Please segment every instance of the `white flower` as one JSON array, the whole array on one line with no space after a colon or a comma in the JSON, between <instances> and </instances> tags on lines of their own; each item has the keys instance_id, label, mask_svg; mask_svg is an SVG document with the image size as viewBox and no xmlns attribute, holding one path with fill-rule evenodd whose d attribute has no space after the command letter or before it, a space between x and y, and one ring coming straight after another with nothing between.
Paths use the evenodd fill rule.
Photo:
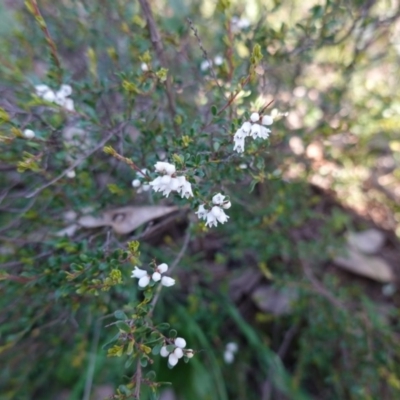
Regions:
<instances>
[{"instance_id":1,"label":"white flower","mask_svg":"<svg viewBox=\"0 0 400 400\"><path fill-rule=\"evenodd\" d=\"M269 115L264 115L262 118L262 122L260 122L264 125L271 125L273 122L273 117Z\"/></svg>"},{"instance_id":2,"label":"white flower","mask_svg":"<svg viewBox=\"0 0 400 400\"><path fill-rule=\"evenodd\" d=\"M214 215L218 222L219 222L222 224L223 224L227 221L229 217L226 215L222 208L218 206L214 206L211 210L211 213Z\"/></svg>"},{"instance_id":3,"label":"white flower","mask_svg":"<svg viewBox=\"0 0 400 400\"><path fill-rule=\"evenodd\" d=\"M252 122L256 122L259 121L260 117L258 113L254 112L256 113L252 113L250 117L250 119Z\"/></svg>"},{"instance_id":4,"label":"white flower","mask_svg":"<svg viewBox=\"0 0 400 400\"><path fill-rule=\"evenodd\" d=\"M138 285L143 288L147 286L150 282L150 278L147 274L143 276L139 279Z\"/></svg>"},{"instance_id":5,"label":"white flower","mask_svg":"<svg viewBox=\"0 0 400 400\"><path fill-rule=\"evenodd\" d=\"M163 357L168 357L168 363L171 367L175 366L178 362L180 358L181 358L185 355L186 357L191 358L193 357L194 353L192 349L184 350L183 350L186 345L186 340L180 337L179 337L174 340L174 345L176 346L173 350L172 352L168 351L167 346L162 346L160 350L160 355Z\"/></svg>"},{"instance_id":6,"label":"white flower","mask_svg":"<svg viewBox=\"0 0 400 400\"><path fill-rule=\"evenodd\" d=\"M240 138L236 139L235 138L235 142L233 150L238 152L239 153L243 153L245 148L245 140L244 138L238 139Z\"/></svg>"},{"instance_id":7,"label":"white flower","mask_svg":"<svg viewBox=\"0 0 400 400\"><path fill-rule=\"evenodd\" d=\"M226 345L226 346L224 354L224 360L227 364L231 364L234 360L234 355L238 350L238 346L236 343L232 342L231 342Z\"/></svg>"},{"instance_id":8,"label":"white flower","mask_svg":"<svg viewBox=\"0 0 400 400\"><path fill-rule=\"evenodd\" d=\"M229 209L231 206L231 202L229 201L225 202L222 204L222 206L224 209Z\"/></svg>"},{"instance_id":9,"label":"white flower","mask_svg":"<svg viewBox=\"0 0 400 400\"><path fill-rule=\"evenodd\" d=\"M241 30L246 29L250 26L250 21L246 18L240 18L236 16L235 16L231 18L232 30L233 32L237 32Z\"/></svg>"},{"instance_id":10,"label":"white flower","mask_svg":"<svg viewBox=\"0 0 400 400\"><path fill-rule=\"evenodd\" d=\"M140 269L136 266L135 266L131 276L133 278L137 278L139 279L146 275L147 275L147 271Z\"/></svg>"},{"instance_id":11,"label":"white flower","mask_svg":"<svg viewBox=\"0 0 400 400\"><path fill-rule=\"evenodd\" d=\"M163 346L160 350L160 355L163 357L168 357L169 353L170 355L169 351L168 351L166 346Z\"/></svg>"},{"instance_id":12,"label":"white flower","mask_svg":"<svg viewBox=\"0 0 400 400\"><path fill-rule=\"evenodd\" d=\"M142 64L141 62L141 70L144 72L148 71L149 69L147 64L143 62Z\"/></svg>"},{"instance_id":13,"label":"white flower","mask_svg":"<svg viewBox=\"0 0 400 400\"><path fill-rule=\"evenodd\" d=\"M263 127L265 126L259 126L261 127L260 131L258 135L259 138L266 139L269 137L269 133L271 132L270 129Z\"/></svg>"},{"instance_id":14,"label":"white flower","mask_svg":"<svg viewBox=\"0 0 400 400\"><path fill-rule=\"evenodd\" d=\"M243 123L241 128L240 129L244 132L245 136L248 136L250 132L251 128L251 123L248 121L247 121Z\"/></svg>"},{"instance_id":15,"label":"white flower","mask_svg":"<svg viewBox=\"0 0 400 400\"><path fill-rule=\"evenodd\" d=\"M180 177L177 179L182 178L183 178L181 181L178 191L181 195L182 198L186 198L193 197L193 194L190 182L187 181L185 177Z\"/></svg>"},{"instance_id":16,"label":"white flower","mask_svg":"<svg viewBox=\"0 0 400 400\"><path fill-rule=\"evenodd\" d=\"M160 173L164 173L171 176L172 175L176 172L176 166L167 162L162 162L160 161L155 164L155 170Z\"/></svg>"},{"instance_id":17,"label":"white flower","mask_svg":"<svg viewBox=\"0 0 400 400\"><path fill-rule=\"evenodd\" d=\"M250 134L255 140L258 137L261 132L261 125L257 124L253 124L251 130Z\"/></svg>"},{"instance_id":18,"label":"white flower","mask_svg":"<svg viewBox=\"0 0 400 400\"><path fill-rule=\"evenodd\" d=\"M141 181L138 179L134 179L132 182L132 186L136 188L140 187L141 185Z\"/></svg>"},{"instance_id":19,"label":"white flower","mask_svg":"<svg viewBox=\"0 0 400 400\"><path fill-rule=\"evenodd\" d=\"M194 213L197 214L198 218L203 219L205 220L209 211L206 209L205 208L203 203L202 205L200 205L197 212Z\"/></svg>"},{"instance_id":20,"label":"white flower","mask_svg":"<svg viewBox=\"0 0 400 400\"><path fill-rule=\"evenodd\" d=\"M243 130L242 128L241 128L237 130L234 136L234 140L236 140L234 141L244 139L247 135Z\"/></svg>"},{"instance_id":21,"label":"white flower","mask_svg":"<svg viewBox=\"0 0 400 400\"><path fill-rule=\"evenodd\" d=\"M223 203L225 198L225 196L220 193L219 193L215 195L214 195L212 199L213 204L219 205Z\"/></svg>"},{"instance_id":22,"label":"white flower","mask_svg":"<svg viewBox=\"0 0 400 400\"><path fill-rule=\"evenodd\" d=\"M179 360L177 356L173 353L171 353L168 358L168 362L171 367L175 366L178 362Z\"/></svg>"},{"instance_id":23,"label":"white flower","mask_svg":"<svg viewBox=\"0 0 400 400\"><path fill-rule=\"evenodd\" d=\"M76 174L74 169L71 170L66 173L66 176L71 179L75 178Z\"/></svg>"},{"instance_id":24,"label":"white flower","mask_svg":"<svg viewBox=\"0 0 400 400\"><path fill-rule=\"evenodd\" d=\"M201 63L200 67L201 71L205 71L211 67L212 63L208 60L203 60Z\"/></svg>"},{"instance_id":25,"label":"white flower","mask_svg":"<svg viewBox=\"0 0 400 400\"><path fill-rule=\"evenodd\" d=\"M155 271L152 275L152 277L153 281L157 282L161 280L161 274L165 273L168 269L168 265L164 263L163 263L156 267Z\"/></svg>"},{"instance_id":26,"label":"white flower","mask_svg":"<svg viewBox=\"0 0 400 400\"><path fill-rule=\"evenodd\" d=\"M182 349L186 347L186 340L180 337L176 337L178 338L175 338L174 343L176 346Z\"/></svg>"},{"instance_id":27,"label":"white flower","mask_svg":"<svg viewBox=\"0 0 400 400\"><path fill-rule=\"evenodd\" d=\"M174 279L169 277L163 276L161 280L161 284L164 286L169 287L174 285L175 284L175 280Z\"/></svg>"},{"instance_id":28,"label":"white flower","mask_svg":"<svg viewBox=\"0 0 400 400\"><path fill-rule=\"evenodd\" d=\"M185 356L189 358L192 358L194 355L194 351L191 349L187 349L185 352Z\"/></svg>"},{"instance_id":29,"label":"white flower","mask_svg":"<svg viewBox=\"0 0 400 400\"><path fill-rule=\"evenodd\" d=\"M165 263L160 264L157 268L158 272L162 273L160 274L167 272L168 268L168 265Z\"/></svg>"},{"instance_id":30,"label":"white flower","mask_svg":"<svg viewBox=\"0 0 400 400\"><path fill-rule=\"evenodd\" d=\"M221 55L217 55L216 57L215 55L214 61L215 65L217 65L218 66L223 64L224 60L222 56Z\"/></svg>"},{"instance_id":31,"label":"white flower","mask_svg":"<svg viewBox=\"0 0 400 400\"><path fill-rule=\"evenodd\" d=\"M35 133L34 131L29 129L25 129L23 132L23 134L27 139L31 139L35 137Z\"/></svg>"},{"instance_id":32,"label":"white flower","mask_svg":"<svg viewBox=\"0 0 400 400\"><path fill-rule=\"evenodd\" d=\"M46 85L36 85L35 88L36 93L38 96L46 101L55 103L59 105L69 111L74 111L74 103L72 99L68 98L72 93L72 89L70 85L63 84L58 91L54 91Z\"/></svg>"},{"instance_id":33,"label":"white flower","mask_svg":"<svg viewBox=\"0 0 400 400\"><path fill-rule=\"evenodd\" d=\"M210 227L215 226L217 226L217 220L215 216L212 212L208 212L207 216L206 217L206 226Z\"/></svg>"}]
</instances>

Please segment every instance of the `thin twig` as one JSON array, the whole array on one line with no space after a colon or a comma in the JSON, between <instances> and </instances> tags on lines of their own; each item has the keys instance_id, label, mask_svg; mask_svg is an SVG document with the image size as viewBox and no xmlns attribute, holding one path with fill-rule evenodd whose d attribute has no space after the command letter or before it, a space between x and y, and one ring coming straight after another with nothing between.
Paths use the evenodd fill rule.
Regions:
<instances>
[{"instance_id":1,"label":"thin twig","mask_svg":"<svg viewBox=\"0 0 400 400\"><path fill-rule=\"evenodd\" d=\"M140 5L143 13L146 20L151 42L156 53L158 59L162 67L167 68L167 64L165 59L163 46L160 34L156 25L150 5L147 0L139 0ZM168 72L165 84L169 110L176 133L179 134L180 130L175 120L176 112L175 102L174 98L172 94L172 83L171 78Z\"/></svg>"},{"instance_id":2,"label":"thin twig","mask_svg":"<svg viewBox=\"0 0 400 400\"><path fill-rule=\"evenodd\" d=\"M50 186L62 179L66 174L74 169L78 166L94 153L105 145L112 137L120 132L125 126L128 122L124 122L120 124L116 128L110 131L103 140L99 142L99 144L86 153L86 154L79 158L60 174L49 182L30 193L26 194L26 198L32 198L45 189Z\"/></svg>"}]
</instances>

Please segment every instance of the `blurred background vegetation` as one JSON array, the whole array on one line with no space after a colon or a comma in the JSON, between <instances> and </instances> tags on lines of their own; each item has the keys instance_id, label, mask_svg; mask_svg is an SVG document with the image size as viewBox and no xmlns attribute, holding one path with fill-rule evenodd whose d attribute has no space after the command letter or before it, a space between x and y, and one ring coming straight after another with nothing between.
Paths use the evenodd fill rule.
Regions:
<instances>
[{"instance_id":1,"label":"blurred background vegetation","mask_svg":"<svg viewBox=\"0 0 400 400\"><path fill-rule=\"evenodd\" d=\"M39 25L23 1L5 1L0 4L1 53L0 58L0 399L108 399L117 387L134 372L134 366L124 368L125 360L110 358L102 347L116 332L108 326L115 310L134 302L141 296L130 276L132 265L120 265L124 283L96 293L90 290L90 279L105 279L116 264L114 252L126 246L128 241L140 240L142 258L180 264L176 270L178 285L161 296L154 318L157 322L169 321L198 353L190 362L170 370L155 356L156 380L173 382L158 392L162 400L252 400L315 399L388 400L400 398L399 297L397 284L400 267L400 115L400 4L396 1L349 0L301 1L167 0L150 2L164 50L160 56L139 3L131 0L40 0L38 4L56 47L63 70L63 82ZM268 148L250 147L246 155L213 165L204 180L218 184L229 194L233 205L227 225L205 231L179 199L161 199L131 187L136 172L101 151L106 142L139 166L150 168L162 154L182 151L201 158L210 144L215 154L230 150L231 121L272 101L270 109L277 116ZM71 84L77 113L54 112L32 95L36 84ZM212 104L222 108L226 94L234 92L249 67L253 45L259 44L264 56L254 79L242 89L231 108L210 126ZM132 222L139 206L178 206L148 218L143 225ZM142 62L157 71L166 66L169 78L167 85L154 84ZM223 359L227 343L238 345L232 364ZM79 279L67 279L77 265L86 265ZM33 129L37 136L31 141L21 135L25 128ZM223 62L204 67L205 54L210 61L221 55ZM106 215L108 223L86 218L87 214ZM62 172L81 158L70 178ZM218 190L210 184L203 194ZM169 84L173 101L165 95ZM142 399L152 398L144 389Z\"/></svg>"}]
</instances>

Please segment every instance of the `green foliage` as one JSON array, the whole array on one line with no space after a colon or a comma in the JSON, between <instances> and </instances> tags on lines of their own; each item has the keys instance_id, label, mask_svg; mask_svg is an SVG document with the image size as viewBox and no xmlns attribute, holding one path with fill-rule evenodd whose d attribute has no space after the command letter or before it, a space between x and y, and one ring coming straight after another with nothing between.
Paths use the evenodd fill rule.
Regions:
<instances>
[{"instance_id":1,"label":"green foliage","mask_svg":"<svg viewBox=\"0 0 400 400\"><path fill-rule=\"evenodd\" d=\"M0 399L53 399L66 389L70 399L89 399L100 385L110 385L116 399L156 399L169 383L179 399L213 400L274 398L339 400L394 399L400 396L398 308L367 285L342 276L331 265L331 258L343 250L343 234L355 224L348 212L309 184L313 182L336 191L336 201L365 213L377 222L384 210L391 215L389 228L400 232L397 196L389 197L375 214L372 207L390 190L380 184L365 193L377 169L387 167L387 156L397 166L400 148L398 131L400 100L396 75L399 53L395 40L399 14L389 3L353 1L240 3L232 0L151 2L151 15L136 2L122 0L105 2L30 0L0 6L1 53L0 58L0 210L0 307ZM153 165L160 160L171 162L192 186L194 195L188 199L173 193L166 200L158 193L131 188L133 179L140 179L140 189L157 177ZM262 285L296 293L287 313L279 314L258 308L249 287L254 276ZM254 112L275 115L269 139L247 140L244 154L233 151L234 134ZM212 208L211 197L221 191L232 204L226 224L210 229L192 213L203 203ZM178 284L164 289L154 280L142 290L131 274L136 265L154 273L160 263L168 263ZM56 93L64 83L72 87L73 110L35 94L35 85L46 84ZM135 226L140 209L126 210L130 207L175 206L175 214L155 217ZM183 337L189 344L177 366L169 369L162 348L174 352L174 338ZM224 348L231 341L240 347L232 364L224 363ZM388 180L397 185L400 175L394 171ZM35 131L34 139L25 135L26 128ZM253 270L251 279L242 275Z\"/></svg>"}]
</instances>

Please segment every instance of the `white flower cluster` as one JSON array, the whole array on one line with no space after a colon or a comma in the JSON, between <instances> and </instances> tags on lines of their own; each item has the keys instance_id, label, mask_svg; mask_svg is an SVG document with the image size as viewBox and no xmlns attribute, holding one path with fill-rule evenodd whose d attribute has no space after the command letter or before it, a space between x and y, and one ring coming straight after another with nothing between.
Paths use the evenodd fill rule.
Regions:
<instances>
[{"instance_id":1,"label":"white flower cluster","mask_svg":"<svg viewBox=\"0 0 400 400\"><path fill-rule=\"evenodd\" d=\"M131 277L139 279L138 285L143 288L148 286L151 280L155 282L161 281L161 285L168 287L172 286L176 283L174 279L166 276L162 276L168 269L168 264L163 263L156 267L151 277L146 270L139 269L136 265L133 271Z\"/></svg>"},{"instance_id":2,"label":"white flower cluster","mask_svg":"<svg viewBox=\"0 0 400 400\"><path fill-rule=\"evenodd\" d=\"M145 174L147 174L147 169L142 169L141 172L137 172L136 174L136 178L132 181L132 186L135 188L137 188L137 193L141 193L150 190L151 186L149 184L143 183L143 179Z\"/></svg>"},{"instance_id":3,"label":"white flower cluster","mask_svg":"<svg viewBox=\"0 0 400 400\"><path fill-rule=\"evenodd\" d=\"M206 226L212 227L217 225L219 221L222 225L227 221L229 217L225 214L224 209L228 209L231 207L231 203L229 200L225 200L225 196L219 193L214 195L212 199L213 207L209 210L205 208L205 204L200 205L198 210L196 213L200 219L206 220Z\"/></svg>"},{"instance_id":4,"label":"white flower cluster","mask_svg":"<svg viewBox=\"0 0 400 400\"><path fill-rule=\"evenodd\" d=\"M235 354L238 350L238 346L236 343L232 342L231 342L226 345L224 353L224 359L225 363L230 364L234 361Z\"/></svg>"},{"instance_id":5,"label":"white flower cluster","mask_svg":"<svg viewBox=\"0 0 400 400\"><path fill-rule=\"evenodd\" d=\"M189 349L183 350L186 346L186 340L180 337L176 337L174 341L174 345L163 346L160 351L160 355L163 357L168 357L168 363L172 368L178 363L179 359L185 356L188 358L192 358L194 354L193 349Z\"/></svg>"},{"instance_id":6,"label":"white flower cluster","mask_svg":"<svg viewBox=\"0 0 400 400\"><path fill-rule=\"evenodd\" d=\"M231 20L232 31L235 33L239 32L241 30L247 29L250 25L250 21L246 18L240 18L236 16L233 16Z\"/></svg>"},{"instance_id":7,"label":"white flower cluster","mask_svg":"<svg viewBox=\"0 0 400 400\"><path fill-rule=\"evenodd\" d=\"M223 65L224 59L221 55L216 55L218 56L215 56L213 61L209 60L203 60L200 66L201 71L205 71L209 69L213 64L213 63L217 66Z\"/></svg>"},{"instance_id":8,"label":"white flower cluster","mask_svg":"<svg viewBox=\"0 0 400 400\"><path fill-rule=\"evenodd\" d=\"M193 194L190 182L188 182L184 176L175 176L176 170L176 166L167 162L156 162L155 167L156 171L163 175L154 179L154 180L148 184L153 187L154 192L161 192L164 196L168 197L171 192L175 191L179 193L182 198L188 198L193 196Z\"/></svg>"},{"instance_id":9,"label":"white flower cluster","mask_svg":"<svg viewBox=\"0 0 400 400\"><path fill-rule=\"evenodd\" d=\"M249 136L256 140L256 138L267 139L271 131L263 125L271 125L273 122L273 118L269 115L265 115L260 117L259 113L252 113L250 117L250 121L244 122L240 128L236 132L234 136L234 143L235 141L234 150L239 153L243 153L245 148L245 138Z\"/></svg>"},{"instance_id":10,"label":"white flower cluster","mask_svg":"<svg viewBox=\"0 0 400 400\"><path fill-rule=\"evenodd\" d=\"M67 97L71 95L72 91L71 86L63 84L58 91L54 91L46 85L40 84L42 85L35 85L35 89L37 96L49 102L52 102L57 104L69 111L74 111L74 103L72 99Z\"/></svg>"}]
</instances>

